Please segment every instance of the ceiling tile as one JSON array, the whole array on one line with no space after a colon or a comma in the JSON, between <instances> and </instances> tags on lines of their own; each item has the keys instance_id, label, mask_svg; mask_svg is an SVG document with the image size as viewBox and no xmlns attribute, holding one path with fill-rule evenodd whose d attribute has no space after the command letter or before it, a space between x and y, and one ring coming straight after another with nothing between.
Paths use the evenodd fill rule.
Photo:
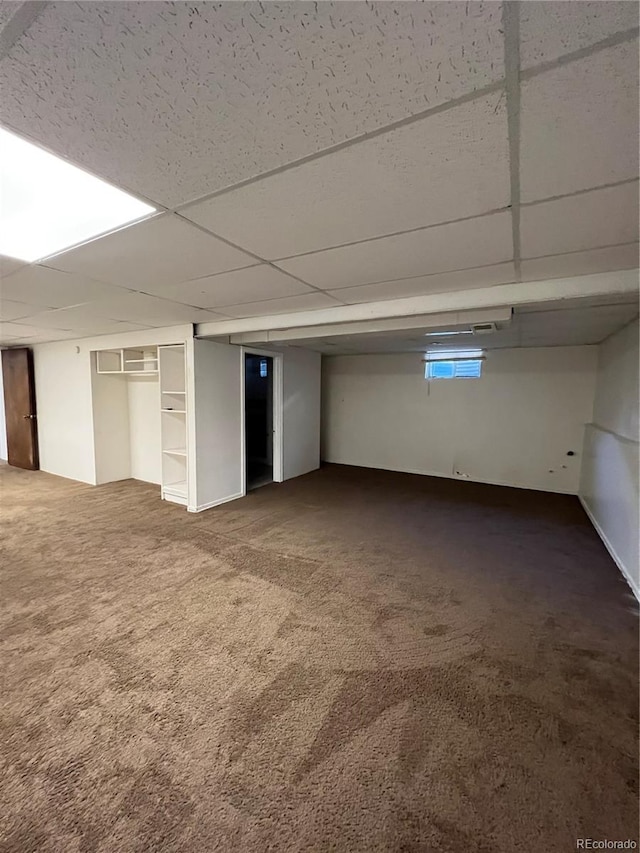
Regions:
<instances>
[{"instance_id":1,"label":"ceiling tile","mask_svg":"<svg viewBox=\"0 0 640 853\"><path fill-rule=\"evenodd\" d=\"M516 280L513 262L474 269L418 277L359 286L344 289L332 290L332 294L348 304L392 299L457 290L464 290L513 282Z\"/></svg>"},{"instance_id":2,"label":"ceiling tile","mask_svg":"<svg viewBox=\"0 0 640 853\"><path fill-rule=\"evenodd\" d=\"M634 305L637 310L640 294L628 293L616 293L602 294L597 296L579 297L568 299L562 299L560 304L552 302L527 303L514 308L514 314L562 310L567 310L571 308L581 308L604 305L623 304Z\"/></svg>"},{"instance_id":3,"label":"ceiling tile","mask_svg":"<svg viewBox=\"0 0 640 853\"><path fill-rule=\"evenodd\" d=\"M204 308L211 308L282 297L314 292L311 288L288 275L265 264L190 281L163 290L158 295L183 303Z\"/></svg>"},{"instance_id":4,"label":"ceiling tile","mask_svg":"<svg viewBox=\"0 0 640 853\"><path fill-rule=\"evenodd\" d=\"M270 177L185 209L181 214L265 258L274 259L471 216L508 206L510 198L506 109L500 92L481 98Z\"/></svg>"},{"instance_id":5,"label":"ceiling tile","mask_svg":"<svg viewBox=\"0 0 640 853\"><path fill-rule=\"evenodd\" d=\"M126 293L123 289L79 275L71 274L39 265L31 265L23 268L0 281L0 298L24 302L39 307L61 308L86 302L111 295Z\"/></svg>"},{"instance_id":6,"label":"ceiling tile","mask_svg":"<svg viewBox=\"0 0 640 853\"><path fill-rule=\"evenodd\" d=\"M636 41L607 49L522 82L521 97L521 135L520 176L522 201L537 200L636 177L638 173L638 47Z\"/></svg>"},{"instance_id":7,"label":"ceiling tile","mask_svg":"<svg viewBox=\"0 0 640 853\"><path fill-rule=\"evenodd\" d=\"M128 322L92 315L88 306L82 306L77 308L66 308L43 312L28 316L23 319L24 323L44 330L54 329L96 334L116 332L135 331L149 327L139 324L133 324Z\"/></svg>"},{"instance_id":8,"label":"ceiling tile","mask_svg":"<svg viewBox=\"0 0 640 853\"><path fill-rule=\"evenodd\" d=\"M94 303L86 307L98 317L126 321L152 327L158 327L186 323L208 322L225 318L224 316L181 304L172 301L141 293L126 293L125 295L106 299Z\"/></svg>"},{"instance_id":9,"label":"ceiling tile","mask_svg":"<svg viewBox=\"0 0 640 853\"><path fill-rule=\"evenodd\" d=\"M2 255L0 255L0 280L16 271L22 267L26 266L26 262Z\"/></svg>"},{"instance_id":10,"label":"ceiling tile","mask_svg":"<svg viewBox=\"0 0 640 853\"><path fill-rule=\"evenodd\" d=\"M36 306L16 301L0 298L0 321L7 321L18 320L32 314L36 311L44 310L47 306L42 305Z\"/></svg>"},{"instance_id":11,"label":"ceiling tile","mask_svg":"<svg viewBox=\"0 0 640 853\"><path fill-rule=\"evenodd\" d=\"M568 310L555 310L524 314L520 317L522 345L535 340L551 340L568 345L598 343L637 316L637 309L628 305L616 305L582 308L575 308Z\"/></svg>"},{"instance_id":12,"label":"ceiling tile","mask_svg":"<svg viewBox=\"0 0 640 853\"><path fill-rule=\"evenodd\" d=\"M55 341L60 341L67 340L72 341L81 339L87 337L92 337L95 335L86 331L65 330L51 329L42 329L36 334L30 337L27 342L30 345Z\"/></svg>"},{"instance_id":13,"label":"ceiling tile","mask_svg":"<svg viewBox=\"0 0 640 853\"><path fill-rule=\"evenodd\" d=\"M6 322L0 322L0 340L10 339L19 340L27 340L43 333L42 328L20 323Z\"/></svg>"},{"instance_id":14,"label":"ceiling tile","mask_svg":"<svg viewBox=\"0 0 640 853\"><path fill-rule=\"evenodd\" d=\"M638 242L625 245L604 248L583 252L575 252L568 254L537 258L521 261L521 280L525 281L540 280L578 276L638 267L639 261L639 251Z\"/></svg>"},{"instance_id":15,"label":"ceiling tile","mask_svg":"<svg viewBox=\"0 0 640 853\"><path fill-rule=\"evenodd\" d=\"M480 218L328 250L278 262L278 266L312 284L325 289L333 289L463 269L505 262L512 258L511 214L504 212Z\"/></svg>"},{"instance_id":16,"label":"ceiling tile","mask_svg":"<svg viewBox=\"0 0 640 853\"><path fill-rule=\"evenodd\" d=\"M49 3L2 63L0 119L18 132L44 141L53 150L120 185L170 207L186 202L455 98L499 80L503 73L502 7L500 3L187 3L62 3Z\"/></svg>"},{"instance_id":17,"label":"ceiling tile","mask_svg":"<svg viewBox=\"0 0 640 853\"><path fill-rule=\"evenodd\" d=\"M204 232L177 216L165 214L128 227L46 260L47 265L57 269L86 275L98 280L149 292L190 279L254 264L255 259Z\"/></svg>"},{"instance_id":18,"label":"ceiling tile","mask_svg":"<svg viewBox=\"0 0 640 853\"><path fill-rule=\"evenodd\" d=\"M273 315L335 307L339 305L338 301L325 294L313 292L312 293L280 299L276 299L226 307L222 310L227 317L239 318L266 315Z\"/></svg>"},{"instance_id":19,"label":"ceiling tile","mask_svg":"<svg viewBox=\"0 0 640 853\"><path fill-rule=\"evenodd\" d=\"M520 4L520 53L521 67L526 68L556 59L568 53L586 48L611 35L638 27L638 4L631 2L608 2L584 0L577 2L541 2L531 0Z\"/></svg>"},{"instance_id":20,"label":"ceiling tile","mask_svg":"<svg viewBox=\"0 0 640 853\"><path fill-rule=\"evenodd\" d=\"M521 208L521 253L523 258L534 258L539 256L560 254L631 242L638 238L638 184L634 182L611 188L597 190L574 196Z\"/></svg>"}]
</instances>

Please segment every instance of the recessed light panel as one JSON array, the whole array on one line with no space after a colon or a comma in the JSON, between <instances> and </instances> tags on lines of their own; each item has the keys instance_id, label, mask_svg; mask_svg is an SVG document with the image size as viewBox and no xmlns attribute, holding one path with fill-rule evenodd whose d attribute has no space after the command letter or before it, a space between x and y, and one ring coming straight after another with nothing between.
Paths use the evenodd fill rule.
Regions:
<instances>
[{"instance_id":1,"label":"recessed light panel","mask_svg":"<svg viewBox=\"0 0 640 853\"><path fill-rule=\"evenodd\" d=\"M430 337L440 337L438 336L448 337L458 335L462 335L473 334L473 330L453 330L449 331L440 331L425 333L425 336Z\"/></svg>"},{"instance_id":2,"label":"recessed light panel","mask_svg":"<svg viewBox=\"0 0 640 853\"><path fill-rule=\"evenodd\" d=\"M155 208L140 200L0 127L0 254L29 262L36 261L155 213Z\"/></svg>"}]
</instances>

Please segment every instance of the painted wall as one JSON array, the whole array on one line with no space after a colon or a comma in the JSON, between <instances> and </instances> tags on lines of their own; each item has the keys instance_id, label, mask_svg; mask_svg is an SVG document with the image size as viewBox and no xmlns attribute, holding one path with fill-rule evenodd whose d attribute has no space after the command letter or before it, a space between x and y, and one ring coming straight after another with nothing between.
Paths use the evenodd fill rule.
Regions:
<instances>
[{"instance_id":1,"label":"painted wall","mask_svg":"<svg viewBox=\"0 0 640 853\"><path fill-rule=\"evenodd\" d=\"M591 421L597 356L597 347L556 347L488 351L481 379L425 380L421 354L345 356L323 358L323 459L330 462L449 477L556 492L577 493L585 425Z\"/></svg>"},{"instance_id":2,"label":"painted wall","mask_svg":"<svg viewBox=\"0 0 640 853\"><path fill-rule=\"evenodd\" d=\"M4 400L3 379L1 365L0 363L0 460L6 461L8 457L7 450L6 427L5 405Z\"/></svg>"},{"instance_id":3,"label":"painted wall","mask_svg":"<svg viewBox=\"0 0 640 853\"><path fill-rule=\"evenodd\" d=\"M92 484L96 483L93 424L91 363L89 351L72 342L57 342L34 346L34 364L40 459L40 468L50 473Z\"/></svg>"},{"instance_id":4,"label":"painted wall","mask_svg":"<svg viewBox=\"0 0 640 853\"><path fill-rule=\"evenodd\" d=\"M193 340L193 371L188 371L188 378L190 399L194 401L194 433L189 439L195 444L196 496L190 498L190 507L202 509L242 496L243 490L242 443L242 347L202 340Z\"/></svg>"},{"instance_id":5,"label":"painted wall","mask_svg":"<svg viewBox=\"0 0 640 853\"><path fill-rule=\"evenodd\" d=\"M124 376L97 374L93 367L96 355L92 353L92 401L94 436L95 484L101 484L131 478L131 459L129 441L129 422L127 380Z\"/></svg>"},{"instance_id":6,"label":"painted wall","mask_svg":"<svg viewBox=\"0 0 640 853\"><path fill-rule=\"evenodd\" d=\"M291 347L284 350L283 373L283 475L285 480L307 473L318 468L320 463L321 363L321 357L318 353L303 349Z\"/></svg>"},{"instance_id":7,"label":"painted wall","mask_svg":"<svg viewBox=\"0 0 640 853\"><path fill-rule=\"evenodd\" d=\"M131 377L122 380L126 386L128 401L128 432L130 463L130 476L135 479L160 485L162 478L160 384L157 376L151 377Z\"/></svg>"},{"instance_id":8,"label":"painted wall","mask_svg":"<svg viewBox=\"0 0 640 853\"><path fill-rule=\"evenodd\" d=\"M640 326L636 321L602 343L599 348L598 366L593 419L586 432L580 494L584 506L614 559L640 599L639 473L640 469L639 442L639 344Z\"/></svg>"}]
</instances>

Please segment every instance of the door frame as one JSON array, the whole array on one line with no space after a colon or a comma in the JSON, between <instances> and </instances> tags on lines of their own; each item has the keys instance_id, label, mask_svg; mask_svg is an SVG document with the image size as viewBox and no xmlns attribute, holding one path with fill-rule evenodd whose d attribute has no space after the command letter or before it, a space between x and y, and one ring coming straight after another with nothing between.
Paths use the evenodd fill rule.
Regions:
<instances>
[{"instance_id":1,"label":"door frame","mask_svg":"<svg viewBox=\"0 0 640 853\"><path fill-rule=\"evenodd\" d=\"M283 377L283 353L247 346L241 346L241 398L242 404L241 421L242 443L242 493L244 497L247 493L246 472L246 434L245 411L245 355L254 355L272 358L273 369L273 482L283 482L284 478L283 405L284 398Z\"/></svg>"}]
</instances>

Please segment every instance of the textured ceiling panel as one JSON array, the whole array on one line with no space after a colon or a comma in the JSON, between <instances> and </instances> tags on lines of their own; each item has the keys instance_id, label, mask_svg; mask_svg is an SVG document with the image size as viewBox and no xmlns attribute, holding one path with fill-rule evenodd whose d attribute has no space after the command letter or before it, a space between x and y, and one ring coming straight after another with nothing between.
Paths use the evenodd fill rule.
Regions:
<instances>
[{"instance_id":1,"label":"textured ceiling panel","mask_svg":"<svg viewBox=\"0 0 640 853\"><path fill-rule=\"evenodd\" d=\"M0 120L114 182L172 207L313 153L493 83L503 75L502 10L500 3L179 3L58 2L47 7L2 63ZM38 104L34 110L25 110L25 103Z\"/></svg>"},{"instance_id":2,"label":"textured ceiling panel","mask_svg":"<svg viewBox=\"0 0 640 853\"><path fill-rule=\"evenodd\" d=\"M523 259L591 249L595 247L634 242L638 236L638 186L636 181L615 187L597 190L574 196L525 207L521 210L521 250Z\"/></svg>"},{"instance_id":3,"label":"textured ceiling panel","mask_svg":"<svg viewBox=\"0 0 640 853\"><path fill-rule=\"evenodd\" d=\"M0 321L12 321L21 319L46 309L47 305L36 305L5 299L0 299Z\"/></svg>"},{"instance_id":4,"label":"textured ceiling panel","mask_svg":"<svg viewBox=\"0 0 640 853\"><path fill-rule=\"evenodd\" d=\"M184 210L182 215L266 258L274 259L470 216L508 206L510 198L506 108L499 92L462 105L222 195Z\"/></svg>"},{"instance_id":5,"label":"textured ceiling panel","mask_svg":"<svg viewBox=\"0 0 640 853\"><path fill-rule=\"evenodd\" d=\"M332 289L475 267L504 262L513 257L510 213L504 212L480 218L329 250L278 262L279 266L315 286Z\"/></svg>"},{"instance_id":6,"label":"textured ceiling panel","mask_svg":"<svg viewBox=\"0 0 640 853\"><path fill-rule=\"evenodd\" d=\"M28 337L20 336L14 339L0 337L0 343L15 346L24 343L30 346L40 343L44 343L53 341L72 340L90 336L85 333L80 333L77 331L69 331L53 329L40 329L31 331Z\"/></svg>"},{"instance_id":7,"label":"textured ceiling panel","mask_svg":"<svg viewBox=\"0 0 640 853\"><path fill-rule=\"evenodd\" d=\"M540 280L587 275L616 270L638 268L639 257L638 252L638 242L625 245L609 247L582 252L575 252L567 254L521 261L521 277L522 281Z\"/></svg>"},{"instance_id":8,"label":"textured ceiling panel","mask_svg":"<svg viewBox=\"0 0 640 853\"><path fill-rule=\"evenodd\" d=\"M1 279L15 271L26 265L26 262L0 255L0 279Z\"/></svg>"},{"instance_id":9,"label":"textured ceiling panel","mask_svg":"<svg viewBox=\"0 0 640 853\"><path fill-rule=\"evenodd\" d=\"M340 304L337 300L323 293L313 292L307 294L280 299L276 299L233 306L227 306L221 309L228 317L238 318L255 316L284 314L295 312L334 307Z\"/></svg>"},{"instance_id":10,"label":"textured ceiling panel","mask_svg":"<svg viewBox=\"0 0 640 853\"><path fill-rule=\"evenodd\" d=\"M67 330L87 334L105 334L119 332L135 331L150 327L140 324L134 324L127 321L112 320L107 318L95 317L90 316L87 311L73 307L39 313L24 318L23 323L42 329Z\"/></svg>"},{"instance_id":11,"label":"textured ceiling panel","mask_svg":"<svg viewBox=\"0 0 640 853\"><path fill-rule=\"evenodd\" d=\"M513 282L516 280L513 262L500 265L418 277L359 286L350 288L332 290L332 294L348 304L387 300L449 291L469 289Z\"/></svg>"},{"instance_id":12,"label":"textured ceiling panel","mask_svg":"<svg viewBox=\"0 0 640 853\"><path fill-rule=\"evenodd\" d=\"M255 259L204 232L174 215L165 214L128 227L47 260L47 265L57 269L89 275L99 280L154 293L159 289L185 280L254 264Z\"/></svg>"},{"instance_id":13,"label":"textured ceiling panel","mask_svg":"<svg viewBox=\"0 0 640 853\"><path fill-rule=\"evenodd\" d=\"M523 82L521 97L521 139L520 172L521 197L523 201L532 201L631 178L638 176L638 40L594 54Z\"/></svg>"},{"instance_id":14,"label":"textured ceiling panel","mask_svg":"<svg viewBox=\"0 0 640 853\"><path fill-rule=\"evenodd\" d=\"M84 276L70 274L42 266L33 265L24 268L2 280L0 287L0 298L29 303L40 307L61 308L107 297L111 295L122 295L125 291L112 285L90 279Z\"/></svg>"},{"instance_id":15,"label":"textured ceiling panel","mask_svg":"<svg viewBox=\"0 0 640 853\"><path fill-rule=\"evenodd\" d=\"M170 287L158 294L166 298L191 305L207 308L273 299L314 292L311 288L292 277L267 265L263 264L249 268L198 279Z\"/></svg>"},{"instance_id":16,"label":"textured ceiling panel","mask_svg":"<svg viewBox=\"0 0 640 853\"><path fill-rule=\"evenodd\" d=\"M588 0L552 2L532 0L520 4L520 34L521 40L520 55L522 68L526 68L556 59L570 52L586 48L616 33L623 32L638 26L639 8L636 2L609 0L592 2Z\"/></svg>"},{"instance_id":17,"label":"textured ceiling panel","mask_svg":"<svg viewBox=\"0 0 640 853\"><path fill-rule=\"evenodd\" d=\"M27 324L8 322L0 322L0 343L18 340L23 341L29 340L35 337L40 336L46 331L41 327L35 327Z\"/></svg>"},{"instance_id":18,"label":"textured ceiling panel","mask_svg":"<svg viewBox=\"0 0 640 853\"><path fill-rule=\"evenodd\" d=\"M224 318L219 315L142 293L126 293L122 296L105 299L88 306L91 311L98 317L136 322L147 326L158 327L186 323L209 322Z\"/></svg>"}]
</instances>

